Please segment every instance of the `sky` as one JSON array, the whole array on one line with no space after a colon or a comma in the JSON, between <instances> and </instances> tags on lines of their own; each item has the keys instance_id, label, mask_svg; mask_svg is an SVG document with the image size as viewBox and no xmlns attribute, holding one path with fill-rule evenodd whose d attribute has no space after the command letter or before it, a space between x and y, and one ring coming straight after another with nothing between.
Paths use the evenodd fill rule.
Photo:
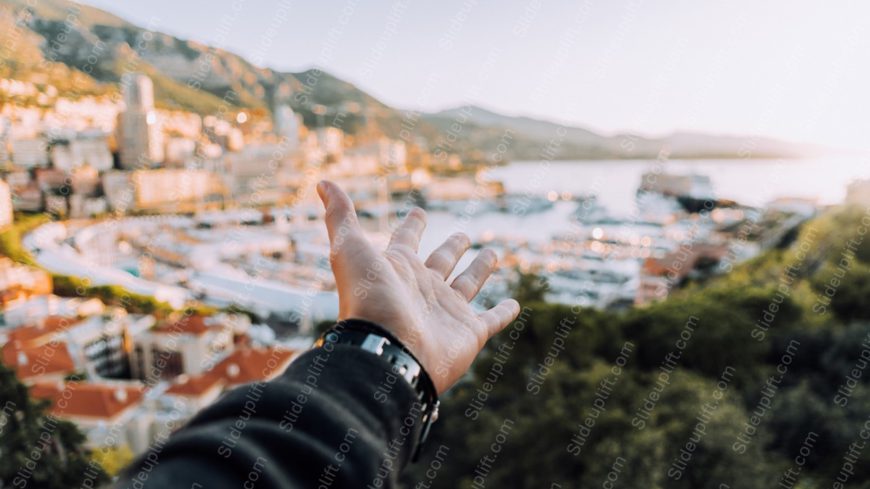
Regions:
<instances>
[{"instance_id":1,"label":"sky","mask_svg":"<svg viewBox=\"0 0 870 489\"><path fill-rule=\"evenodd\" d=\"M355 84L386 103L399 108L432 111L472 103L507 114L531 116L581 126L606 133L629 130L650 136L681 130L728 134L751 134L846 148L870 149L870 64L867 59L870 36L870 3L857 1L751 0L708 1L668 0L440 0L436 2L401 0L212 0L208 2L87 0L91 4L140 24L181 37L219 46L249 58L257 64L285 71L298 71L316 66Z\"/></svg>"}]
</instances>

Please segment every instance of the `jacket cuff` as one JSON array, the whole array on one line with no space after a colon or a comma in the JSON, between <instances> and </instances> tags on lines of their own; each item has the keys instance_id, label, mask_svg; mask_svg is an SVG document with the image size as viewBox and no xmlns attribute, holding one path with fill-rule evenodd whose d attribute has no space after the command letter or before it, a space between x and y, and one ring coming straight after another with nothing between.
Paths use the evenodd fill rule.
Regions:
<instances>
[{"instance_id":1,"label":"jacket cuff","mask_svg":"<svg viewBox=\"0 0 870 489\"><path fill-rule=\"evenodd\" d=\"M326 343L322 346L308 351L292 362L280 379L301 384L298 394L289 407L290 416L297 412L301 416L310 395L331 398L362 426L381 439L383 448L382 466L399 470L409 462L420 439L422 407L413 388L399 375L393 371L393 366L381 357L355 346Z\"/></svg>"}]
</instances>

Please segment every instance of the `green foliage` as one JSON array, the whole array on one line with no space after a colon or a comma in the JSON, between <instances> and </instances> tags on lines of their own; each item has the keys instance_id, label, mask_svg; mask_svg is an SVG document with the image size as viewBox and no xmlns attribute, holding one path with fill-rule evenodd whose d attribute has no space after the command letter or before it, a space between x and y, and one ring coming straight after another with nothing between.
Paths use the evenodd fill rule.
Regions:
<instances>
[{"instance_id":1,"label":"green foliage","mask_svg":"<svg viewBox=\"0 0 870 489\"><path fill-rule=\"evenodd\" d=\"M0 255L8 257L17 262L30 265L35 265L32 256L24 247L21 240L24 235L39 226L49 221L50 217L45 214L16 214L14 223L10 226L0 231Z\"/></svg>"},{"instance_id":2,"label":"green foliage","mask_svg":"<svg viewBox=\"0 0 870 489\"><path fill-rule=\"evenodd\" d=\"M81 486L89 480L93 488L109 481L106 473L97 465L92 464L84 445L85 438L72 423L62 421L46 412L46 402L37 403L29 398L27 388L19 382L12 370L0 363L0 447L0 481L12 487L66 488Z\"/></svg>"},{"instance_id":3,"label":"green foliage","mask_svg":"<svg viewBox=\"0 0 870 489\"><path fill-rule=\"evenodd\" d=\"M866 302L870 294L870 265L858 262L853 259L846 265L827 263L819 274L818 279L813 281L814 290L817 294L817 300L814 305L817 312L832 313L838 318L845 321L861 319L865 320L870 319L870 308L866 308Z\"/></svg>"},{"instance_id":4,"label":"green foliage","mask_svg":"<svg viewBox=\"0 0 870 489\"><path fill-rule=\"evenodd\" d=\"M468 376L442 398L442 421L436 424L428 448L406 479L410 482L426 481L428 487L481 487L480 473L486 487L547 488L551 487L744 488L776 488L786 470L795 467L794 457L810 448L796 488L828 487L840 469L844 457L866 420L870 398L870 374L866 370L853 382L847 380L870 357L870 306L863 304L870 295L870 241L849 245L852 254L845 273L837 268L849 240L860 236L863 211L847 208L830 211L804 226L787 247L770 251L738 267L729 275L687 288L661 303L623 313L607 313L542 303L533 277L521 276L515 285L525 310L519 320L491 340ZM434 480L426 476L438 446L450 447ZM861 487L870 477L870 468L857 463L848 487ZM552 361L536 392L528 387L549 357ZM823 311L818 304L834 277L837 289ZM563 349L552 355L563 325L572 324ZM617 376L612 369L628 341L632 346ZM664 359L677 354L676 366L663 372ZM514 421L509 434L500 433L505 419ZM594 418L593 427L578 439L585 422ZM748 441L738 443L739 434L752 431ZM504 442L495 453L492 446L501 436ZM605 397L601 395L604 383L611 386Z\"/></svg>"},{"instance_id":5,"label":"green foliage","mask_svg":"<svg viewBox=\"0 0 870 489\"><path fill-rule=\"evenodd\" d=\"M68 382L73 382L86 381L88 377L86 372L76 372L68 374L63 379Z\"/></svg>"},{"instance_id":6,"label":"green foliage","mask_svg":"<svg viewBox=\"0 0 870 489\"><path fill-rule=\"evenodd\" d=\"M77 277L61 275L53 275L54 292L58 295L69 297L96 297L108 305L121 306L129 312L140 314L154 314L160 316L164 316L172 312L172 308L169 304L160 301L153 297L130 292L120 286L108 285L95 286L90 284L89 280Z\"/></svg>"},{"instance_id":7,"label":"green foliage","mask_svg":"<svg viewBox=\"0 0 870 489\"><path fill-rule=\"evenodd\" d=\"M159 301L153 297L130 292L122 287L109 285L94 286L86 279L62 275L52 274L54 293L61 296L74 297L97 297L107 304L121 306L133 313L165 315L173 310L167 303ZM32 215L22 214L16 216L15 223L0 232L0 255L8 257L17 262L32 266L38 266L31 255L24 247L22 243L23 236L37 227L49 221L50 217L45 214L36 214ZM204 313L214 310L205 306L196 306Z\"/></svg>"},{"instance_id":8,"label":"green foliage","mask_svg":"<svg viewBox=\"0 0 870 489\"><path fill-rule=\"evenodd\" d=\"M102 447L95 450L91 453L92 459L101 466L106 473L114 477L116 475L134 459L134 455L131 449L125 445L117 447Z\"/></svg>"},{"instance_id":9,"label":"green foliage","mask_svg":"<svg viewBox=\"0 0 870 489\"><path fill-rule=\"evenodd\" d=\"M545 295L548 289L548 285L546 281L537 275L523 272L517 269L517 279L512 285L513 297L522 304L537 302L543 302L545 299Z\"/></svg>"},{"instance_id":10,"label":"green foliage","mask_svg":"<svg viewBox=\"0 0 870 489\"><path fill-rule=\"evenodd\" d=\"M221 94L220 96L201 90L194 89L161 73L155 69L147 70L154 84L155 94L159 107L176 110L184 110L202 114L208 114L238 111L238 99L230 94Z\"/></svg>"},{"instance_id":11,"label":"green foliage","mask_svg":"<svg viewBox=\"0 0 870 489\"><path fill-rule=\"evenodd\" d=\"M259 315L252 311L236 304L232 304L221 309L220 312L223 312L231 314L238 314L247 316L253 324L265 322ZM197 305L196 308L198 314L205 315L210 315L219 311L211 306Z\"/></svg>"}]
</instances>

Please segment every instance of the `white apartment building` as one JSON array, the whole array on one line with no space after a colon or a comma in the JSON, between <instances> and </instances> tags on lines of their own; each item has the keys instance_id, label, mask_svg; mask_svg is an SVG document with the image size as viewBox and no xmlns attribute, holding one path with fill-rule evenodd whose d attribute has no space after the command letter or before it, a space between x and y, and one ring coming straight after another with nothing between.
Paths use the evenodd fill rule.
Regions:
<instances>
[{"instance_id":1,"label":"white apartment building","mask_svg":"<svg viewBox=\"0 0 870 489\"><path fill-rule=\"evenodd\" d=\"M49 162L48 147L45 138L41 137L35 137L31 138L13 138L11 142L12 152L12 159L15 165L26 168L47 167Z\"/></svg>"},{"instance_id":2,"label":"white apartment building","mask_svg":"<svg viewBox=\"0 0 870 489\"><path fill-rule=\"evenodd\" d=\"M0 229L13 224L13 208L11 188L8 183L3 180L0 180Z\"/></svg>"},{"instance_id":3,"label":"white apartment building","mask_svg":"<svg viewBox=\"0 0 870 489\"><path fill-rule=\"evenodd\" d=\"M202 373L231 352L234 346L234 335L246 330L251 325L246 316L221 314L208 317L196 315L162 323L152 329L135 334L131 360L132 377L154 383L162 379L171 379L183 374L190 375Z\"/></svg>"},{"instance_id":4,"label":"white apartment building","mask_svg":"<svg viewBox=\"0 0 870 489\"><path fill-rule=\"evenodd\" d=\"M68 172L86 165L100 172L110 170L113 166L113 159L107 143L106 134L91 132L82 132L72 137L53 141L51 148L51 161L55 168Z\"/></svg>"}]
</instances>

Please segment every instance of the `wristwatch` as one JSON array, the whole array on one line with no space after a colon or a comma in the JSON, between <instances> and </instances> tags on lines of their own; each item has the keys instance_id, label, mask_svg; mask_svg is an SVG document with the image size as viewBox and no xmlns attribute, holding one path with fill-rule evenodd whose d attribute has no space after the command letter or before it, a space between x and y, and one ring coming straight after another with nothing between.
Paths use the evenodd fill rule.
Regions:
<instances>
[{"instance_id":1,"label":"wristwatch","mask_svg":"<svg viewBox=\"0 0 870 489\"><path fill-rule=\"evenodd\" d=\"M421 407L422 416L420 420L422 427L416 449L412 457L412 462L417 460L423 445L428 437L432 424L437 420L440 402L434 384L422 365L410 351L402 345L394 335L382 327L369 321L358 319L347 319L340 321L318 338L313 347L321 347L326 343L350 345L356 346L379 356L392 365L392 372L405 379L415 391Z\"/></svg>"}]
</instances>

